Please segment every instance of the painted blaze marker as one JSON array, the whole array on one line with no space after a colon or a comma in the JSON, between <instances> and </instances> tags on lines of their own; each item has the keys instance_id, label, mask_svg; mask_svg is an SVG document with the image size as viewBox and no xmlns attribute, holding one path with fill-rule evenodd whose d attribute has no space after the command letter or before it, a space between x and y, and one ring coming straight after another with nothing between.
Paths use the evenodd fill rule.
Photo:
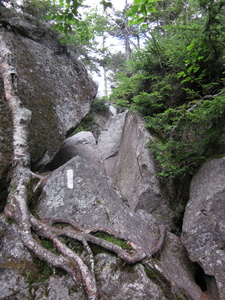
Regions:
<instances>
[{"instance_id":1,"label":"painted blaze marker","mask_svg":"<svg viewBox=\"0 0 225 300\"><path fill-rule=\"evenodd\" d=\"M68 169L66 172L67 183L67 187L70 189L73 189L74 186L73 181L73 176L74 178L73 174L74 176L73 171L72 169Z\"/></svg>"}]
</instances>

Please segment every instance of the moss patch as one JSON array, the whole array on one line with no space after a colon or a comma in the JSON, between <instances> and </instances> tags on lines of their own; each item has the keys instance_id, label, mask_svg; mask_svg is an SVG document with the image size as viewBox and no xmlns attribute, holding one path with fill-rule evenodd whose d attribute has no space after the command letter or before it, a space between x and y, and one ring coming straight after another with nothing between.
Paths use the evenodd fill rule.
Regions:
<instances>
[{"instance_id":1,"label":"moss patch","mask_svg":"<svg viewBox=\"0 0 225 300\"><path fill-rule=\"evenodd\" d=\"M27 279L27 283L30 285L34 283L38 283L47 281L53 273L53 268L45 262L37 257L34 257L33 260L35 266L28 274Z\"/></svg>"},{"instance_id":2,"label":"moss patch","mask_svg":"<svg viewBox=\"0 0 225 300\"><path fill-rule=\"evenodd\" d=\"M115 253L108 250L104 248L94 244L90 243L89 244L90 246L94 256L97 256L99 254L106 253L111 255L117 257L117 255Z\"/></svg>"},{"instance_id":3,"label":"moss patch","mask_svg":"<svg viewBox=\"0 0 225 300\"><path fill-rule=\"evenodd\" d=\"M55 249L53 242L48 239L43 238L39 238L41 245L46 249L55 254L59 255L61 253L59 252L58 252L56 248Z\"/></svg>"},{"instance_id":4,"label":"moss patch","mask_svg":"<svg viewBox=\"0 0 225 300\"><path fill-rule=\"evenodd\" d=\"M109 242L119 246L123 249L128 250L133 250L133 249L126 241L118 239L106 233L100 232L98 232L93 234L94 236L105 240Z\"/></svg>"}]
</instances>

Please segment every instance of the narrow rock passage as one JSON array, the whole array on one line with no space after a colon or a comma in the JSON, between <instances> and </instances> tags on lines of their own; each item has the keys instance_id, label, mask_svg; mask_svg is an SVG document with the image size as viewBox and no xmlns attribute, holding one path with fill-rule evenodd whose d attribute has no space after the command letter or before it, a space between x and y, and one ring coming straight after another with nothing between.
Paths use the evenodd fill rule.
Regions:
<instances>
[{"instance_id":1,"label":"narrow rock passage","mask_svg":"<svg viewBox=\"0 0 225 300\"><path fill-rule=\"evenodd\" d=\"M27 186L33 174L30 170L30 157L28 141L29 128L31 119L31 112L23 106L17 94L16 84L17 78L17 74L12 62L13 60L12 55L5 44L2 35L0 41L1 50L0 57L0 62L1 72L3 79L5 96L9 106L12 111L13 125L13 143L14 157L10 191L5 209L5 215L16 222L19 226L21 239L25 247L31 251L37 256L51 265L57 268L62 268L71 275L75 282L79 282L84 286L88 299L93 300L98 298L98 294L94 271L94 261L92 251L87 242L90 242L115 253L127 263L132 264L138 262L160 250L164 239L165 231L164 227L160 228L159 242L149 253L145 253L141 246L121 237L117 232L104 228L95 228L87 231L80 227L74 226L74 222L67 218L56 220L53 219L49 222L38 219L30 213L27 203ZM64 237L76 240L81 241L89 256L89 262L87 265L80 256L63 242ZM125 241L129 250L126 250L116 245L101 238L91 235L92 232L103 232L117 239ZM58 255L44 248L39 241L39 237L45 238L51 241L58 252ZM65 227L57 228L52 225L59 223L68 224L71 228ZM81 283L79 279L78 272L81 276Z\"/></svg>"}]
</instances>

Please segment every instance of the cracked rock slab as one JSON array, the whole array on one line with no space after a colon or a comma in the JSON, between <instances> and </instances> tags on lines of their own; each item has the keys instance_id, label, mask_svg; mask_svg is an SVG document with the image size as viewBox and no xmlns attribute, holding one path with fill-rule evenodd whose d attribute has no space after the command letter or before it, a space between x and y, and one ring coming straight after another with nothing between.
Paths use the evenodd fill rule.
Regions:
<instances>
[{"instance_id":1,"label":"cracked rock slab","mask_svg":"<svg viewBox=\"0 0 225 300\"><path fill-rule=\"evenodd\" d=\"M224 299L225 295L225 274L224 270L225 260L225 237L225 207L224 203L225 195L225 158L221 158L219 159L215 159L203 165L193 179L191 184L190 195L190 199L187 205L184 217L183 225L182 242L187 250L191 260L200 264L206 274L215 277L220 300Z\"/></svg>"}]
</instances>

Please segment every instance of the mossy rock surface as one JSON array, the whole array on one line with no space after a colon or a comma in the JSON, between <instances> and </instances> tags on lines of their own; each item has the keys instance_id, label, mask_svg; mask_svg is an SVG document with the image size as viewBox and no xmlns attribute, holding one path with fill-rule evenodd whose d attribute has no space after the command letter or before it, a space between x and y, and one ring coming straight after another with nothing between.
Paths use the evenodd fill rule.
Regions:
<instances>
[{"instance_id":1,"label":"mossy rock surface","mask_svg":"<svg viewBox=\"0 0 225 300\"><path fill-rule=\"evenodd\" d=\"M74 50L68 50L59 43L58 35L48 25L39 22L33 18L29 18L20 14L10 15L5 10L1 11L4 23L2 28L4 39L13 56L13 61L18 77L18 95L25 107L31 110L32 114L32 119L30 131L30 139L31 157L33 163L37 162L47 152L50 157L56 152L64 139L89 111L91 103L95 96L97 89L96 85L89 76L85 68L79 61Z\"/></svg>"}]
</instances>

